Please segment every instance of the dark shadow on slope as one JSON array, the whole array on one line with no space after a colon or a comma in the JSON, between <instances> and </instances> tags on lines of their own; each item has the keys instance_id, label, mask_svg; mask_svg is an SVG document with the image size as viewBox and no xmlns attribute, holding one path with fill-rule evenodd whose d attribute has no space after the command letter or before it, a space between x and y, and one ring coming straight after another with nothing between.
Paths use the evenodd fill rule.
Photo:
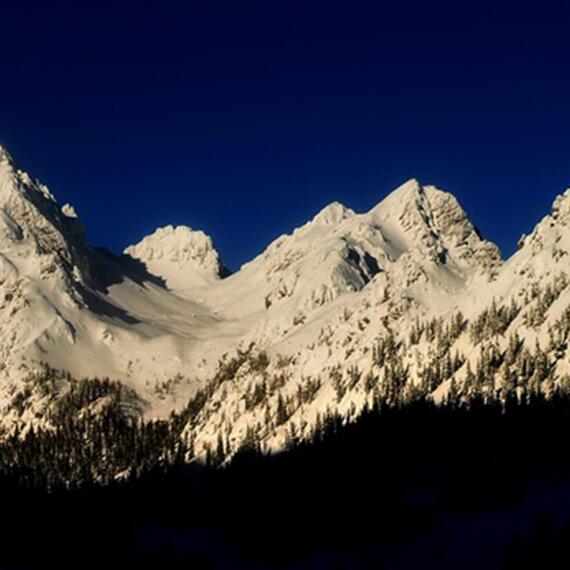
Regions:
<instances>
[{"instance_id":1,"label":"dark shadow on slope","mask_svg":"<svg viewBox=\"0 0 570 570\"><path fill-rule=\"evenodd\" d=\"M166 289L164 280L149 273L146 267L142 262L125 255L117 257L105 248L90 248L89 255L90 278L89 285L80 288L81 295L89 310L98 315L119 320L129 325L140 323L141 321L122 308L116 305L106 298L110 286L122 283L127 279L140 286L144 287L147 282Z\"/></svg>"},{"instance_id":2,"label":"dark shadow on slope","mask_svg":"<svg viewBox=\"0 0 570 570\"><path fill-rule=\"evenodd\" d=\"M381 267L379 265L377 260L366 251L362 257L356 250L349 247L348 250L347 259L359 274L364 283L368 283L373 277L382 271Z\"/></svg>"},{"instance_id":3,"label":"dark shadow on slope","mask_svg":"<svg viewBox=\"0 0 570 570\"><path fill-rule=\"evenodd\" d=\"M133 316L127 311L108 301L102 294L100 295L87 288L83 288L81 291L82 298L87 305L89 310L97 315L113 319L117 319L129 325L133 325L142 322L141 320Z\"/></svg>"},{"instance_id":4,"label":"dark shadow on slope","mask_svg":"<svg viewBox=\"0 0 570 570\"><path fill-rule=\"evenodd\" d=\"M220 272L219 270L219 275L221 279L224 279L232 275L233 275L234 272L232 271L222 263L221 262Z\"/></svg>"},{"instance_id":5,"label":"dark shadow on slope","mask_svg":"<svg viewBox=\"0 0 570 570\"><path fill-rule=\"evenodd\" d=\"M150 273L144 263L128 255L116 256L105 248L92 248L90 263L92 275L92 281L97 290L107 293L109 288L113 285L121 283L127 278L139 285L143 286L147 283L151 283L162 288L166 288L166 283L164 279Z\"/></svg>"},{"instance_id":6,"label":"dark shadow on slope","mask_svg":"<svg viewBox=\"0 0 570 570\"><path fill-rule=\"evenodd\" d=\"M91 248L90 253L90 287L83 287L81 291L82 297L90 310L98 315L119 320L129 325L140 323L141 321L122 308L109 301L106 297L111 286L122 283L127 279L142 287L148 282L165 289L165 281L149 273L145 265L141 262L126 255L117 257L105 248Z\"/></svg>"},{"instance_id":7,"label":"dark shadow on slope","mask_svg":"<svg viewBox=\"0 0 570 570\"><path fill-rule=\"evenodd\" d=\"M375 276L377 274L382 271L379 265L377 260L366 251L364 254L364 262L368 269L371 276Z\"/></svg>"}]
</instances>

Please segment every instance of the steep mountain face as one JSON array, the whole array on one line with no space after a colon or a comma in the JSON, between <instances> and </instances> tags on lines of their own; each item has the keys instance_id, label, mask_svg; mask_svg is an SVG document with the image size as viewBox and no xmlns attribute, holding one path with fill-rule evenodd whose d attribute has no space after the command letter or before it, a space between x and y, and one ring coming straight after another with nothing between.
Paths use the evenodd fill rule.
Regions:
<instances>
[{"instance_id":1,"label":"steep mountain face","mask_svg":"<svg viewBox=\"0 0 570 570\"><path fill-rule=\"evenodd\" d=\"M568 253L570 249L570 190L557 198L551 211L521 243L518 251L504 263L496 246L481 237L453 195L411 179L361 215L335 201L303 226L274 240L264 252L230 276L207 234L182 226L161 228L117 257L89 247L72 206L59 207L47 189L16 168L7 153L0 153L0 331L2 424L7 428L40 423L70 384L65 372L78 379L105 375L128 386L132 413L161 418L176 409L188 454L203 457L217 447L227 456L252 439L269 449L279 449L293 439L307 436L328 414L350 418L374 402L400 402L422 394L437 398L524 394L528 389L549 391L569 378L570 298ZM43 389L42 363L62 371L60 380Z\"/></svg>"},{"instance_id":2,"label":"steep mountain face","mask_svg":"<svg viewBox=\"0 0 570 570\"><path fill-rule=\"evenodd\" d=\"M159 228L152 234L144 238L140 242L125 249L125 254L141 261L151 274L163 279L169 289L182 291L202 286L211 285L217 280L227 276L229 272L220 259L219 255L213 245L212 239L202 231L197 231L185 226L174 227L170 225L163 228Z\"/></svg>"},{"instance_id":3,"label":"steep mountain face","mask_svg":"<svg viewBox=\"0 0 570 570\"><path fill-rule=\"evenodd\" d=\"M20 352L25 346L34 346L36 351L47 350L46 344L56 335L73 342L75 331L58 308L58 304L78 310L86 306L81 292L90 279L88 248L85 243L82 228L71 207L67 205L60 208L47 188L17 168L6 150L0 149L0 285L2 292L0 315L2 326L2 340L0 350L4 367L9 370L19 366Z\"/></svg>"}]
</instances>

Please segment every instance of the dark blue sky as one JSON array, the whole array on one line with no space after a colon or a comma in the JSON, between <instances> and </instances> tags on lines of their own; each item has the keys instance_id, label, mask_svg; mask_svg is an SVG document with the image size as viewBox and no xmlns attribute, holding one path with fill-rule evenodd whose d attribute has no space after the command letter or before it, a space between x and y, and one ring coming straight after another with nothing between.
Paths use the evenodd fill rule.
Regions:
<instances>
[{"instance_id":1,"label":"dark blue sky","mask_svg":"<svg viewBox=\"0 0 570 570\"><path fill-rule=\"evenodd\" d=\"M368 209L399 183L412 176L454 192L485 236L497 242L506 253L512 251L520 234L546 214L555 195L570 185L570 4L538 2L532 7L501 3L374 2L344 1L183 2L25 1L0 3L1 34L0 139L25 168L47 183L60 201L73 202L85 223L91 242L118 250L165 223L184 223L209 232L232 269L261 250L274 237L302 223L330 201L339 200L357 210Z\"/></svg>"}]
</instances>

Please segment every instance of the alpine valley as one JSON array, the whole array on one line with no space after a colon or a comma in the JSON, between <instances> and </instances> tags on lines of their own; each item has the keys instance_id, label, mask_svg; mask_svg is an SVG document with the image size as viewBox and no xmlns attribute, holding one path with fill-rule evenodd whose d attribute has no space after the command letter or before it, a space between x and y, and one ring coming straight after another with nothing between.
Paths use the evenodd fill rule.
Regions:
<instances>
[{"instance_id":1,"label":"alpine valley","mask_svg":"<svg viewBox=\"0 0 570 570\"><path fill-rule=\"evenodd\" d=\"M421 400L468 407L474 402L504 405L538 396L547 399L570 390L570 189L556 198L551 210L519 244L519 250L505 261L496 246L483 238L452 194L414 179L407 181L364 214L334 201L293 233L278 237L256 258L230 274L208 235L185 226L159 228L119 256L90 246L73 206L59 205L48 188L20 169L6 151L0 148L0 422L4 453L0 462L3 473L20 465L23 480L70 487L85 481L110 482L171 462L224 464L245 447L270 454L307 440L333 420L347 426L373 407L395 408ZM43 448L43 464L58 467L43 470L30 459L34 446ZM72 431L76 440L62 453L55 444Z\"/></svg>"}]
</instances>

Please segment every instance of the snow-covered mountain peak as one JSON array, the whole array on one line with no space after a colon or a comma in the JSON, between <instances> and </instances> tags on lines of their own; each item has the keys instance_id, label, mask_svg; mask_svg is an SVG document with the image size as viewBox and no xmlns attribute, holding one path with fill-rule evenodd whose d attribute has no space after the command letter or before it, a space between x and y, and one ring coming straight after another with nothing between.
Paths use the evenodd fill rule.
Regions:
<instances>
[{"instance_id":1,"label":"snow-covered mountain peak","mask_svg":"<svg viewBox=\"0 0 570 570\"><path fill-rule=\"evenodd\" d=\"M518 272L523 271L531 275L535 270L528 269L537 263L541 265L550 263L552 257L557 263L570 253L570 189L568 189L555 198L550 214L545 216L534 228L529 235L523 235L518 244L519 250L511 257L510 264L514 267L519 267Z\"/></svg>"},{"instance_id":2,"label":"snow-covered mountain peak","mask_svg":"<svg viewBox=\"0 0 570 570\"><path fill-rule=\"evenodd\" d=\"M11 158L9 154L5 148L1 145L0 146L0 163L9 162L11 162Z\"/></svg>"},{"instance_id":3,"label":"snow-covered mountain peak","mask_svg":"<svg viewBox=\"0 0 570 570\"><path fill-rule=\"evenodd\" d=\"M157 230L134 245L127 247L124 253L144 263L149 271L158 277L163 278L170 289L182 290L205 285L226 276L228 272L222 262L210 236L200 230L194 230L187 226L182 225L176 226L168 225Z\"/></svg>"},{"instance_id":4,"label":"snow-covered mountain peak","mask_svg":"<svg viewBox=\"0 0 570 570\"><path fill-rule=\"evenodd\" d=\"M501 263L500 253L496 246L482 238L455 197L451 194L431 185L422 186L417 179L411 179L392 192L366 215L373 223L378 225L396 257L407 252L410 256L414 251L417 257L430 259L434 264L452 266L460 274L474 270L491 271Z\"/></svg>"},{"instance_id":5,"label":"snow-covered mountain peak","mask_svg":"<svg viewBox=\"0 0 570 570\"><path fill-rule=\"evenodd\" d=\"M16 174L16 169L13 161L10 155L0 146L0 190L3 196L9 191L13 190Z\"/></svg>"},{"instance_id":6,"label":"snow-covered mountain peak","mask_svg":"<svg viewBox=\"0 0 570 570\"><path fill-rule=\"evenodd\" d=\"M70 217L72 206L66 205L62 210L47 187L38 181L33 179L24 171L17 169L10 155L3 149L0 155L0 241L3 247L3 253L10 256L13 262L25 274L42 278L63 277L65 281L82 280L88 276L88 255L82 227L76 215Z\"/></svg>"},{"instance_id":7,"label":"snow-covered mountain peak","mask_svg":"<svg viewBox=\"0 0 570 570\"><path fill-rule=\"evenodd\" d=\"M401 185L390 193L368 212L367 217L390 231L390 229L407 233L420 226L424 227L430 225L430 204L424 188L415 177Z\"/></svg>"},{"instance_id":8,"label":"snow-covered mountain peak","mask_svg":"<svg viewBox=\"0 0 570 570\"><path fill-rule=\"evenodd\" d=\"M433 226L435 221L434 216L434 210L440 210L446 206L452 207L456 214L456 218L468 218L452 194L443 191L434 186L422 186L418 180L414 178L404 183L389 194L368 212L368 217L383 224L396 223L404 230L410 230L417 226Z\"/></svg>"},{"instance_id":9,"label":"snow-covered mountain peak","mask_svg":"<svg viewBox=\"0 0 570 570\"><path fill-rule=\"evenodd\" d=\"M402 184L386 196L368 212L368 216L378 221L396 220L402 216L405 211L417 211L425 200L425 190L417 179L413 178Z\"/></svg>"},{"instance_id":10,"label":"snow-covered mountain peak","mask_svg":"<svg viewBox=\"0 0 570 570\"><path fill-rule=\"evenodd\" d=\"M563 192L563 193L556 197L553 204L552 209L552 215L553 219L564 225L568 225L570 221L570 187Z\"/></svg>"},{"instance_id":11,"label":"snow-covered mountain peak","mask_svg":"<svg viewBox=\"0 0 570 570\"><path fill-rule=\"evenodd\" d=\"M277 307L280 317L297 322L327 304L344 295L360 291L374 280L373 290L381 297L388 286L395 295L430 301L437 297L461 291L470 279L478 275L488 278L501 261L497 247L481 238L456 199L452 195L433 186L423 186L414 178L399 187L368 212L360 215L336 201L329 205L311 220L288 235L281 235L260 255L241 269L226 285L217 302L233 315L270 309L272 323L277 326ZM239 291L239 296L234 298L234 291Z\"/></svg>"},{"instance_id":12,"label":"snow-covered mountain peak","mask_svg":"<svg viewBox=\"0 0 570 570\"><path fill-rule=\"evenodd\" d=\"M26 200L37 208L49 210L56 201L53 195L46 186L38 181L31 178L27 172L18 169L12 157L4 148L0 147L0 201L5 204L14 198Z\"/></svg>"},{"instance_id":13,"label":"snow-covered mountain peak","mask_svg":"<svg viewBox=\"0 0 570 570\"><path fill-rule=\"evenodd\" d=\"M337 201L334 201L321 210L312 220L313 223L327 225L337 225L349 218L355 216L354 211Z\"/></svg>"},{"instance_id":14,"label":"snow-covered mountain peak","mask_svg":"<svg viewBox=\"0 0 570 570\"><path fill-rule=\"evenodd\" d=\"M17 172L18 168L12 156L6 148L5 146L0 145L0 176L5 176L10 173L13 173Z\"/></svg>"},{"instance_id":15,"label":"snow-covered mountain peak","mask_svg":"<svg viewBox=\"0 0 570 570\"><path fill-rule=\"evenodd\" d=\"M423 188L419 181L415 178L411 178L399 186L391 192L376 205L370 212L379 211L386 212L390 210L396 210L407 204L411 201L416 202L420 200L423 194Z\"/></svg>"}]
</instances>

